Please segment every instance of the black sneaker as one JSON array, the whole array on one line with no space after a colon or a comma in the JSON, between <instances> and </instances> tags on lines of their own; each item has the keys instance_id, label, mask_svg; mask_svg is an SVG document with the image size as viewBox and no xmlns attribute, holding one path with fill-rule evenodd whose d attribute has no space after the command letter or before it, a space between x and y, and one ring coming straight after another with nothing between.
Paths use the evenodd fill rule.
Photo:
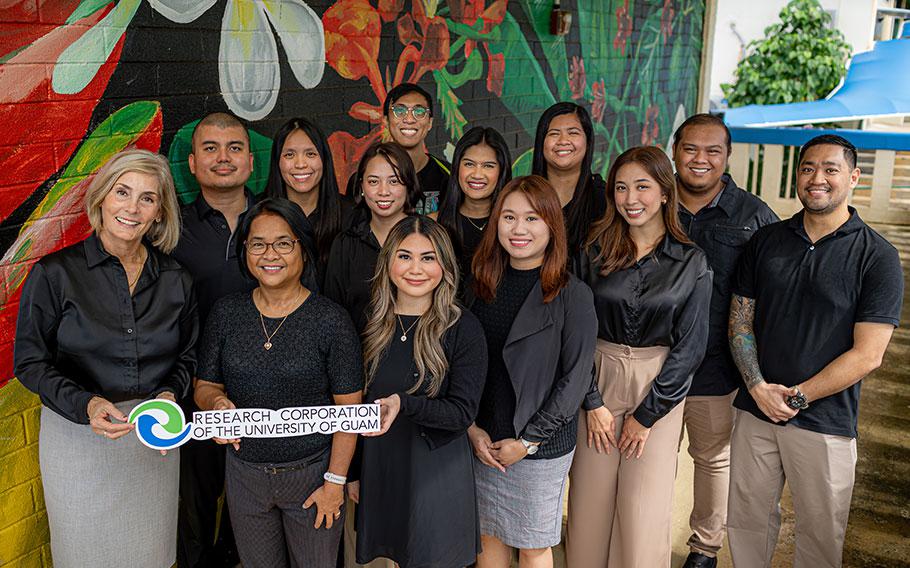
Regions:
<instances>
[{"instance_id":1,"label":"black sneaker","mask_svg":"<svg viewBox=\"0 0 910 568\"><path fill-rule=\"evenodd\" d=\"M717 557L709 557L703 554L695 552L691 552L688 556L682 568L716 568L717 564Z\"/></svg>"}]
</instances>

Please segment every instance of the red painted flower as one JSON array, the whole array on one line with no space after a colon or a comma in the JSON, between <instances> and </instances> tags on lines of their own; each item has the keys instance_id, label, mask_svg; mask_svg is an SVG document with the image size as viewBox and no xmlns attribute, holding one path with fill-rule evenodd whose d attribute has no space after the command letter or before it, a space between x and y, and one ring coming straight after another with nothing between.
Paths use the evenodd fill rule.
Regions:
<instances>
[{"instance_id":1,"label":"red painted flower","mask_svg":"<svg viewBox=\"0 0 910 568\"><path fill-rule=\"evenodd\" d=\"M650 105L646 111L645 120L642 131L641 140L641 145L653 145L656 141L659 135L658 119L659 115L659 107L656 105Z\"/></svg>"},{"instance_id":2,"label":"red painted flower","mask_svg":"<svg viewBox=\"0 0 910 568\"><path fill-rule=\"evenodd\" d=\"M584 94L587 87L586 76L583 59L573 55L570 65L569 74L569 84L573 99L578 100L584 98Z\"/></svg>"},{"instance_id":3,"label":"red painted flower","mask_svg":"<svg viewBox=\"0 0 910 568\"><path fill-rule=\"evenodd\" d=\"M671 37L673 28L673 21L675 14L675 9L673 5L673 0L665 0L662 10L660 29L664 44L666 44L667 40Z\"/></svg>"},{"instance_id":4,"label":"red painted flower","mask_svg":"<svg viewBox=\"0 0 910 568\"><path fill-rule=\"evenodd\" d=\"M592 117L595 123L600 123L603 118L606 104L605 99L605 81L602 79L592 84L591 90L593 95L592 112Z\"/></svg>"},{"instance_id":5,"label":"red painted flower","mask_svg":"<svg viewBox=\"0 0 910 568\"><path fill-rule=\"evenodd\" d=\"M613 41L613 48L619 50L624 55L628 39L632 36L632 20L629 14L629 5L628 0L625 0L623 5L616 9L617 31Z\"/></svg>"},{"instance_id":6,"label":"red painted flower","mask_svg":"<svg viewBox=\"0 0 910 568\"><path fill-rule=\"evenodd\" d=\"M379 12L365 0L340 0L325 11L322 18L324 30L326 61L340 75L347 79L356 80L367 76L374 91L381 101L385 98L385 89L377 61L379 54L382 23Z\"/></svg>"},{"instance_id":7,"label":"red painted flower","mask_svg":"<svg viewBox=\"0 0 910 568\"><path fill-rule=\"evenodd\" d=\"M479 19L483 22L479 33L486 34L502 23L507 11L508 0L496 0L487 7L486 0L449 0L448 4L452 21L474 27ZM506 62L503 54L491 52L486 42L482 42L487 58L488 67L486 84L489 91L498 96L502 95ZM470 39L465 42L464 51L465 58L469 57L476 47L477 41Z\"/></svg>"}]
</instances>

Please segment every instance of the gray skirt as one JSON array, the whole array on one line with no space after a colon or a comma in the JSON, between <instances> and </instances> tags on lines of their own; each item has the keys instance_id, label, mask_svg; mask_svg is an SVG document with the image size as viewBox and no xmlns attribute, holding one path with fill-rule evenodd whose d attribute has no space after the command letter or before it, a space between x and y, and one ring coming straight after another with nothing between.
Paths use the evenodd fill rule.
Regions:
<instances>
[{"instance_id":1,"label":"gray skirt","mask_svg":"<svg viewBox=\"0 0 910 568\"><path fill-rule=\"evenodd\" d=\"M165 456L142 445L133 432L114 441L92 433L90 426L76 424L42 406L39 442L39 458L50 532L53 563L58 568L82 566L127 566L131 568L168 568L175 563L179 466L179 451L172 450ZM140 401L131 401L115 405L126 415Z\"/></svg>"},{"instance_id":2,"label":"gray skirt","mask_svg":"<svg viewBox=\"0 0 910 568\"><path fill-rule=\"evenodd\" d=\"M484 535L492 536L509 546L520 549L532 549L556 546L561 539L562 515L567 476L574 454L574 450L567 455L551 459L524 459L508 467L505 473L485 465L475 458L474 464L480 532Z\"/></svg>"}]
</instances>

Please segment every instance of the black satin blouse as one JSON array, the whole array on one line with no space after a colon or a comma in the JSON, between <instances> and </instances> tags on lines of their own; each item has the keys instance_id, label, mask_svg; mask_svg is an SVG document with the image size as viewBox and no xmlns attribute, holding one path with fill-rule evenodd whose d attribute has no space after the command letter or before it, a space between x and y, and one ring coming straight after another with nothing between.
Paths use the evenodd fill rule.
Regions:
<instances>
[{"instance_id":1,"label":"black satin blouse","mask_svg":"<svg viewBox=\"0 0 910 568\"><path fill-rule=\"evenodd\" d=\"M188 389L196 368L195 346L199 332L197 308L190 275L174 259L147 245L148 257L131 297L125 271L118 259L105 251L98 236L92 235L86 240L44 257L34 265L23 287L14 348L15 374L24 386L39 395L42 403L62 416L76 423L88 424L87 404L96 394L114 402L151 397L168 390L180 399Z\"/></svg>"},{"instance_id":2,"label":"black satin blouse","mask_svg":"<svg viewBox=\"0 0 910 568\"><path fill-rule=\"evenodd\" d=\"M609 342L634 347L665 346L671 349L649 392L633 414L644 427L650 427L659 419L671 411L688 393L693 374L703 359L707 343L712 275L703 252L693 245L683 245L668 235L657 248L630 268L615 272L605 277L599 274L599 265L592 262L597 253L590 249L580 264L581 278L592 288L598 322L598 337ZM604 405L595 383L583 403L587 411Z\"/></svg>"}]
</instances>

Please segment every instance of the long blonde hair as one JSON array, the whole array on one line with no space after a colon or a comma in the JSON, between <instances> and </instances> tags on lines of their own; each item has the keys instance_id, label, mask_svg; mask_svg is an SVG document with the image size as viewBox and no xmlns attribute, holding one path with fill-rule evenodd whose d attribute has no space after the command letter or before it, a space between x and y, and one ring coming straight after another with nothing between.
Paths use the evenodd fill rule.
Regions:
<instances>
[{"instance_id":1,"label":"long blonde hair","mask_svg":"<svg viewBox=\"0 0 910 568\"><path fill-rule=\"evenodd\" d=\"M437 260L443 271L442 280L434 291L430 308L419 317L416 327L413 355L418 374L416 382L407 392L412 395L421 388L425 380L429 380L427 391L429 397L436 397L450 365L445 355L443 342L447 331L456 324L461 315L461 310L456 303L456 296L459 284L458 264L453 247L446 231L440 224L426 217L418 216L409 216L396 224L389 233L377 259L376 272L372 282L372 296L368 311L369 317L364 333L364 358L367 388L375 377L381 360L396 335L397 317L395 313L396 289L391 279L390 269L395 253L406 238L413 234L420 234L429 239L435 249Z\"/></svg>"}]
</instances>

